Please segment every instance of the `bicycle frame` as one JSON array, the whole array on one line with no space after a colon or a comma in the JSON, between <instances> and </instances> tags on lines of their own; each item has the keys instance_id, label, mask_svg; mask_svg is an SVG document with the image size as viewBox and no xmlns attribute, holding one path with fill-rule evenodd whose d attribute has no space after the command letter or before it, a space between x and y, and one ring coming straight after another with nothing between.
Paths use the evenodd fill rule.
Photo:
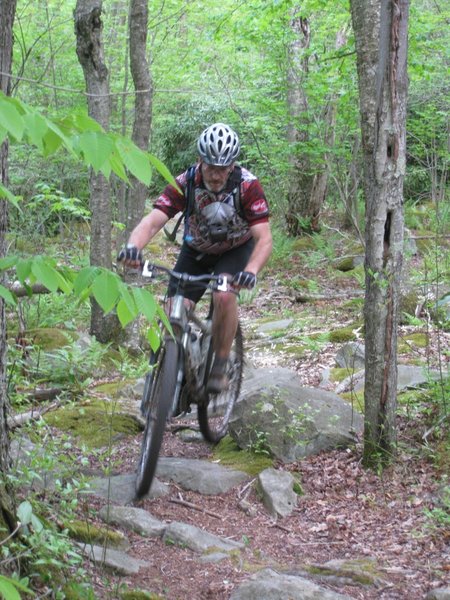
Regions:
<instances>
[{"instance_id":1,"label":"bicycle frame","mask_svg":"<svg viewBox=\"0 0 450 600\"><path fill-rule=\"evenodd\" d=\"M211 341L212 334L211 309L206 320L199 318L194 309L190 311L185 304L184 290L188 283L195 282L205 282L205 288L225 292L229 290L229 279L225 276L208 275L194 276L186 274L177 274L179 285L177 292L171 299L169 319L175 338L181 350L180 357L180 363L177 370L177 379L172 408L172 415L176 411L179 397L185 381L188 385L192 402L192 393L199 396L197 403L203 401L205 376L207 367L207 354ZM154 278L154 269L163 269L159 266L152 265L149 261L145 261L142 270L143 277ZM193 333L190 328L190 322L193 322L202 334L202 345L194 350L194 341L198 343L198 337L195 341L192 337ZM174 271L164 268L167 274L174 275ZM211 286L210 279L215 280L216 284Z\"/></svg>"}]
</instances>

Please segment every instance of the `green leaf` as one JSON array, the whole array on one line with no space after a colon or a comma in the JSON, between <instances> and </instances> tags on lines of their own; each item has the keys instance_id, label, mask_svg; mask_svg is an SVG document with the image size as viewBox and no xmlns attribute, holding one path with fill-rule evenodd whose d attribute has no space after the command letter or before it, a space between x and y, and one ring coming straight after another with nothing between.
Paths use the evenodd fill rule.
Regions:
<instances>
[{"instance_id":1,"label":"green leaf","mask_svg":"<svg viewBox=\"0 0 450 600\"><path fill-rule=\"evenodd\" d=\"M31 259L20 259L16 265L16 274L20 282L24 284L26 280L29 276L31 272Z\"/></svg>"},{"instance_id":2,"label":"green leaf","mask_svg":"<svg viewBox=\"0 0 450 600\"><path fill-rule=\"evenodd\" d=\"M122 326L122 327L126 327L136 316L136 311L134 314L130 311L128 306L126 302L122 299L120 299L117 305L117 315Z\"/></svg>"},{"instance_id":3,"label":"green leaf","mask_svg":"<svg viewBox=\"0 0 450 600\"><path fill-rule=\"evenodd\" d=\"M48 128L46 133L43 138L44 150L44 157L54 153L63 145L70 153L74 154L73 145L70 140L66 137L60 128L54 123L48 120L46 120Z\"/></svg>"},{"instance_id":4,"label":"green leaf","mask_svg":"<svg viewBox=\"0 0 450 600\"><path fill-rule=\"evenodd\" d=\"M175 179L172 175L167 167L155 156L151 154L147 154L148 158L150 162L165 179L179 191L181 192L177 183Z\"/></svg>"},{"instance_id":5,"label":"green leaf","mask_svg":"<svg viewBox=\"0 0 450 600\"><path fill-rule=\"evenodd\" d=\"M44 527L40 519L34 514L32 514L31 517L31 523L33 528L35 532L40 533L42 530L43 532Z\"/></svg>"},{"instance_id":6,"label":"green leaf","mask_svg":"<svg viewBox=\"0 0 450 600\"><path fill-rule=\"evenodd\" d=\"M95 299L105 313L110 312L117 302L119 295L118 283L117 276L108 271L104 270L94 281L92 285L92 291Z\"/></svg>"},{"instance_id":7,"label":"green leaf","mask_svg":"<svg viewBox=\"0 0 450 600\"><path fill-rule=\"evenodd\" d=\"M80 131L88 131L103 132L103 129L99 122L92 118L85 112L76 112L71 115L74 126Z\"/></svg>"},{"instance_id":8,"label":"green leaf","mask_svg":"<svg viewBox=\"0 0 450 600\"><path fill-rule=\"evenodd\" d=\"M147 332L147 338L150 344L150 346L153 352L156 352L160 345L161 341L161 331L157 322L153 322L149 328Z\"/></svg>"},{"instance_id":9,"label":"green leaf","mask_svg":"<svg viewBox=\"0 0 450 600\"><path fill-rule=\"evenodd\" d=\"M51 265L40 256L37 260L32 261L31 270L37 281L43 284L48 290L52 292L56 292L59 288L59 281L58 274L54 267Z\"/></svg>"},{"instance_id":10,"label":"green leaf","mask_svg":"<svg viewBox=\"0 0 450 600\"><path fill-rule=\"evenodd\" d=\"M21 597L15 586L15 582L12 580L0 575L0 594L3 600L21 600Z\"/></svg>"},{"instance_id":11,"label":"green leaf","mask_svg":"<svg viewBox=\"0 0 450 600\"><path fill-rule=\"evenodd\" d=\"M3 97L0 106L0 125L13 136L16 140L21 141L25 128L23 118L10 101L3 101Z\"/></svg>"},{"instance_id":12,"label":"green leaf","mask_svg":"<svg viewBox=\"0 0 450 600\"><path fill-rule=\"evenodd\" d=\"M139 312L143 314L147 319L151 323L154 319L156 312L157 305L154 296L147 290L140 288L134 288L133 291L134 296Z\"/></svg>"},{"instance_id":13,"label":"green leaf","mask_svg":"<svg viewBox=\"0 0 450 600\"><path fill-rule=\"evenodd\" d=\"M10 305L16 305L17 303L16 297L11 293L11 291L6 288L2 285L0 285L0 297L3 298L6 303Z\"/></svg>"},{"instance_id":14,"label":"green leaf","mask_svg":"<svg viewBox=\"0 0 450 600\"><path fill-rule=\"evenodd\" d=\"M116 143L116 147L125 165L130 172L145 185L149 185L151 180L151 171L148 154L139 149L138 147L129 140L122 138L117 138Z\"/></svg>"},{"instance_id":15,"label":"green leaf","mask_svg":"<svg viewBox=\"0 0 450 600\"><path fill-rule=\"evenodd\" d=\"M133 314L134 312L134 317L137 316L138 310L134 298L127 285L120 281L119 284L119 292L121 299L125 302L130 313Z\"/></svg>"},{"instance_id":16,"label":"green leaf","mask_svg":"<svg viewBox=\"0 0 450 600\"><path fill-rule=\"evenodd\" d=\"M129 180L127 176L126 170L122 161L117 152L113 152L110 157L109 164L114 173L121 179L127 183L129 183Z\"/></svg>"},{"instance_id":17,"label":"green leaf","mask_svg":"<svg viewBox=\"0 0 450 600\"><path fill-rule=\"evenodd\" d=\"M44 149L43 140L48 129L48 126L46 121L43 117L36 113L29 113L24 116L24 122L26 130L26 134L30 142L36 146L42 153Z\"/></svg>"},{"instance_id":18,"label":"green leaf","mask_svg":"<svg viewBox=\"0 0 450 600\"><path fill-rule=\"evenodd\" d=\"M11 255L1 258L0 259L0 271L2 271L7 270L16 265L17 259L17 257L12 255Z\"/></svg>"},{"instance_id":19,"label":"green leaf","mask_svg":"<svg viewBox=\"0 0 450 600\"><path fill-rule=\"evenodd\" d=\"M75 278L73 284L73 288L76 295L81 295L81 293L87 290L91 287L92 283L99 273L99 267L94 267L88 266L81 269Z\"/></svg>"},{"instance_id":20,"label":"green leaf","mask_svg":"<svg viewBox=\"0 0 450 600\"><path fill-rule=\"evenodd\" d=\"M17 516L22 525L27 525L31 522L33 511L31 503L28 501L23 501L19 506L17 510Z\"/></svg>"},{"instance_id":21,"label":"green leaf","mask_svg":"<svg viewBox=\"0 0 450 600\"><path fill-rule=\"evenodd\" d=\"M18 203L16 196L13 194L5 187L0 183L0 198L5 198L12 204L20 211L21 211L21 209Z\"/></svg>"},{"instance_id":22,"label":"green leaf","mask_svg":"<svg viewBox=\"0 0 450 600\"><path fill-rule=\"evenodd\" d=\"M114 147L114 144L110 137L101 132L88 131L83 133L82 133L78 140L78 144L86 160L93 168L97 173L108 159Z\"/></svg>"}]
</instances>

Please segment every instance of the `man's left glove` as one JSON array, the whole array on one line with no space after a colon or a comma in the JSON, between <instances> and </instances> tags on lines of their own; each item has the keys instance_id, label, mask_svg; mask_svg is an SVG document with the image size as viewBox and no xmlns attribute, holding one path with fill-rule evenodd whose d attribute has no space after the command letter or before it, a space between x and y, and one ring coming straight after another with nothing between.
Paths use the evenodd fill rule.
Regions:
<instances>
[{"instance_id":1,"label":"man's left glove","mask_svg":"<svg viewBox=\"0 0 450 600\"><path fill-rule=\"evenodd\" d=\"M235 274L232 280L232 284L236 286L236 287L245 288L250 290L254 288L256 284L257 279L255 274L247 271L242 271Z\"/></svg>"},{"instance_id":2,"label":"man's left glove","mask_svg":"<svg viewBox=\"0 0 450 600\"><path fill-rule=\"evenodd\" d=\"M127 244L127 246L120 251L117 258L119 262L125 261L138 262L142 263L142 252L137 247L132 244Z\"/></svg>"}]
</instances>

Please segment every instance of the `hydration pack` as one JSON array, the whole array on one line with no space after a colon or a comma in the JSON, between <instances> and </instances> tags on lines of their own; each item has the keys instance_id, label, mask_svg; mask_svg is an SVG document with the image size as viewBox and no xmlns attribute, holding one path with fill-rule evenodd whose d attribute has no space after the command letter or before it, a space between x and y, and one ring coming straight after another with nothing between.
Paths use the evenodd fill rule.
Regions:
<instances>
[{"instance_id":1,"label":"hydration pack","mask_svg":"<svg viewBox=\"0 0 450 600\"><path fill-rule=\"evenodd\" d=\"M183 239L188 242L193 240L189 233L189 218L193 210L195 201L195 177L196 165L192 165L187 171L186 204L186 208L179 218L170 235L165 228L166 235L171 241L175 240L176 234L180 226L184 218L184 234ZM236 165L227 182L226 189L232 193L233 197L234 207L238 215L243 216L242 206L240 200L240 187L242 175L242 170L240 166Z\"/></svg>"}]
</instances>

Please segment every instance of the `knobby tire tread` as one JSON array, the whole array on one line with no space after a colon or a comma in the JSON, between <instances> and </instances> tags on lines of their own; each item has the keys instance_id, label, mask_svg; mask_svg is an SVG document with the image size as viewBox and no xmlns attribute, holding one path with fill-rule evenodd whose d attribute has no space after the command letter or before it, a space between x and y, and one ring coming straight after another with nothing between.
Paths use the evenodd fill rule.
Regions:
<instances>
[{"instance_id":1,"label":"knobby tire tread","mask_svg":"<svg viewBox=\"0 0 450 600\"><path fill-rule=\"evenodd\" d=\"M163 439L167 420L170 414L176 387L177 372L178 368L179 348L176 342L172 339L166 339L153 384L147 392L151 394L147 415L136 479L136 499L140 499L147 494L150 489L156 470L159 454ZM145 397L142 404L146 404Z\"/></svg>"},{"instance_id":2,"label":"knobby tire tread","mask_svg":"<svg viewBox=\"0 0 450 600\"><path fill-rule=\"evenodd\" d=\"M229 389L216 397L208 394L207 401L199 404L198 409L198 419L200 430L205 440L213 444L218 443L226 434L228 430L228 426L234 406L239 396L242 382L243 365L244 359L242 326L238 325L231 352L233 360L230 369L232 377ZM223 415L218 415L214 414L214 410L215 402L221 399L226 398ZM214 354L211 347L209 352L207 364L205 386L212 364Z\"/></svg>"}]
</instances>

